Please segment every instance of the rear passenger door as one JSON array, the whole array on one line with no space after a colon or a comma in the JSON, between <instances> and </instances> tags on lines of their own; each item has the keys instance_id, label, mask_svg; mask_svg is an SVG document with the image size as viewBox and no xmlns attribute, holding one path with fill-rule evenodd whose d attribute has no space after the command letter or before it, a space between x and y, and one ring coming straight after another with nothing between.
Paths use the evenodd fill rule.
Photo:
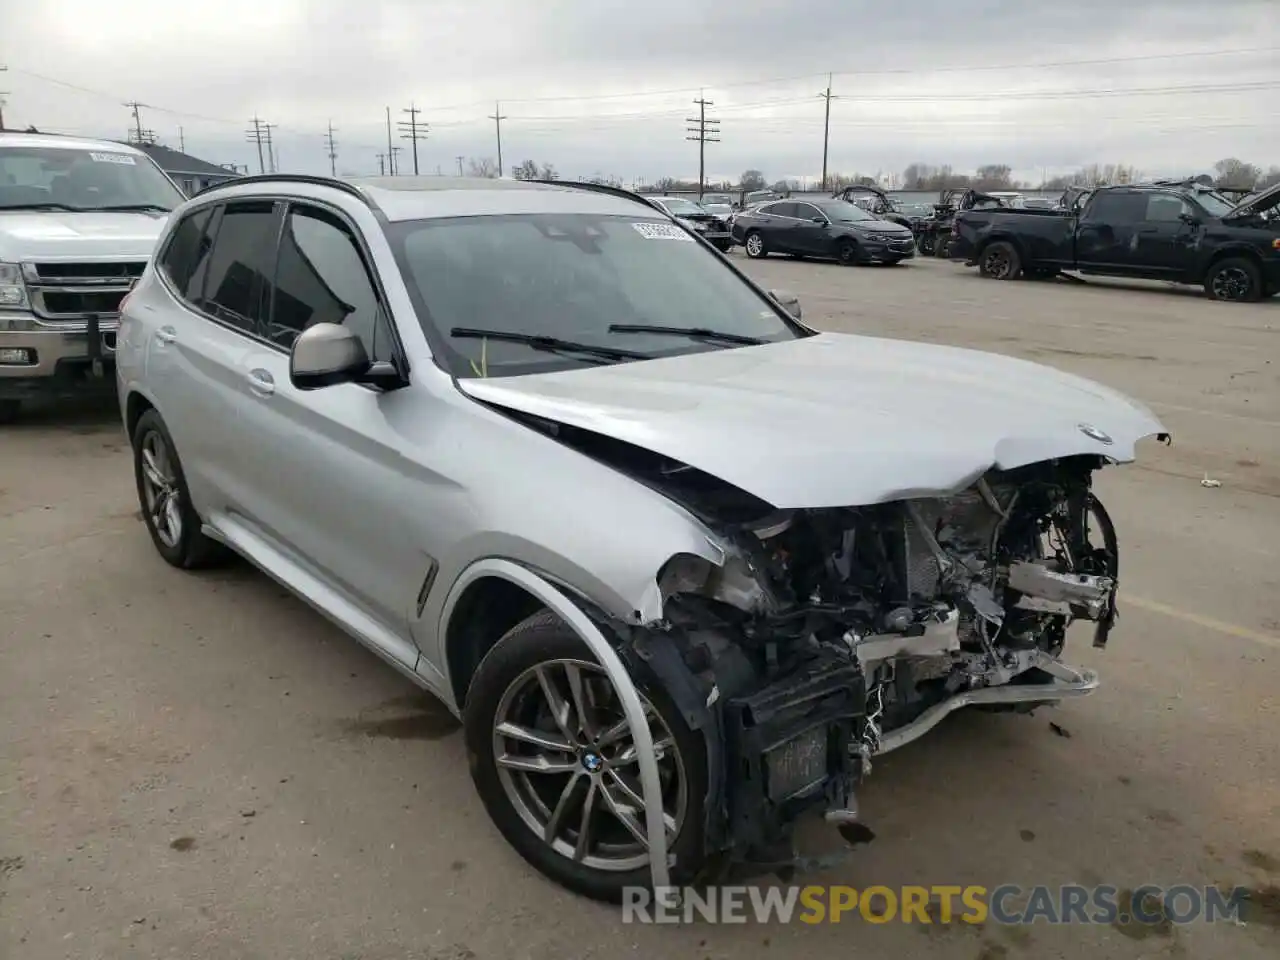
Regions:
<instances>
[{"instance_id":1,"label":"rear passenger door","mask_svg":"<svg viewBox=\"0 0 1280 960\"><path fill-rule=\"evenodd\" d=\"M367 639L410 670L418 657L408 628L418 594L433 562L410 531L422 527L415 519L422 506L422 488L407 469L408 461L401 454L401 436L388 421L410 397L349 382L313 391L298 391L289 380L289 352L299 332L316 323L337 323L357 331L371 360L391 360L401 352L381 289L356 227L340 211L316 204L291 201L283 217L273 280L266 290L262 337L241 359L240 380L249 387L251 409L245 418L241 450L249 483L261 493L259 513L252 518L256 531L291 563L332 590L368 624Z\"/></svg>"},{"instance_id":2,"label":"rear passenger door","mask_svg":"<svg viewBox=\"0 0 1280 960\"><path fill-rule=\"evenodd\" d=\"M155 357L164 358L157 401L178 449L193 498L205 517L255 513L262 508L259 491L249 481L240 425L251 408L251 395L243 375L245 358L255 349L270 277L274 272L275 245L281 208L271 200L231 201L214 209L200 244L202 251L195 266L180 287L172 277L169 284L184 306L165 318L156 334Z\"/></svg>"},{"instance_id":3,"label":"rear passenger door","mask_svg":"<svg viewBox=\"0 0 1280 960\"><path fill-rule=\"evenodd\" d=\"M804 252L798 248L799 240L796 231L798 224L796 217L798 204L786 201L772 203L762 208L760 212L768 221L765 228L766 246L771 252L792 253Z\"/></svg>"}]
</instances>

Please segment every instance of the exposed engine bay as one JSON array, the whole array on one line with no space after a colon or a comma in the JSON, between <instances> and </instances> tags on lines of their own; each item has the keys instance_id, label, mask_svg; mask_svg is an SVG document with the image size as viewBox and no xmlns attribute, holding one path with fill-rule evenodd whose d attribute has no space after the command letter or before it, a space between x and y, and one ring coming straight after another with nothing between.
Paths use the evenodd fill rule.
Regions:
<instances>
[{"instance_id":1,"label":"exposed engine bay","mask_svg":"<svg viewBox=\"0 0 1280 960\"><path fill-rule=\"evenodd\" d=\"M957 706L985 702L993 708L1025 710L1093 689L1082 674L1059 663L1069 624L1080 619L1094 622L1094 646L1105 646L1116 614L1118 551L1114 527L1089 484L1100 458L1076 457L988 475L957 496L842 509L777 511L720 526L729 548L720 567L696 557L674 557L658 577L665 602L664 640L697 681L708 708L719 702L725 757L722 846L751 849L748 861L782 863L797 810L819 804L851 841L871 835L859 824L852 788L871 771L873 758L924 733ZM669 687L680 684L670 663L658 675ZM668 479L699 486L686 469ZM653 668L652 640L645 656Z\"/></svg>"}]
</instances>

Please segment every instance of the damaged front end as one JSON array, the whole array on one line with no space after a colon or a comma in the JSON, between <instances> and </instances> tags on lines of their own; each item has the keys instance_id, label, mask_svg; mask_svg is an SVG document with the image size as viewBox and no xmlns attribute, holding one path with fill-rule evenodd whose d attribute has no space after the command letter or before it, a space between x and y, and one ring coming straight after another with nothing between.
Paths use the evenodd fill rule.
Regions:
<instances>
[{"instance_id":1,"label":"damaged front end","mask_svg":"<svg viewBox=\"0 0 1280 960\"><path fill-rule=\"evenodd\" d=\"M971 488L953 496L854 507L777 511L686 466L654 468L647 479L690 507L718 536L719 563L688 554L672 557L658 574L664 616L641 626L620 627L619 653L639 683L662 685L691 727L705 738L710 773L703 841L716 861L752 870L795 866L791 831L802 814L821 811L853 843L873 836L858 820L854 789L870 772L874 758L921 736L960 706L1023 710L1093 692L1097 676L1060 663L1068 626L1077 619L1094 622L1094 646L1104 647L1116 616L1118 549L1114 527L1091 488L1092 473L1106 461L1090 454L988 473Z\"/></svg>"}]
</instances>

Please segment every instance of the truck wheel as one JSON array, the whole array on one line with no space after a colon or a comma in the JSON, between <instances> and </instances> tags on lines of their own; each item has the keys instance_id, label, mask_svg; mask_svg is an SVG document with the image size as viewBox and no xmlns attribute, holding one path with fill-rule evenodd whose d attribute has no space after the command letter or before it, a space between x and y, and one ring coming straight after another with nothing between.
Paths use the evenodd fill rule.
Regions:
<instances>
[{"instance_id":1,"label":"truck wheel","mask_svg":"<svg viewBox=\"0 0 1280 960\"><path fill-rule=\"evenodd\" d=\"M1021 272L1020 258L1017 251L1009 242L997 241L986 246L979 257L979 271L982 276L1000 280L1014 280Z\"/></svg>"},{"instance_id":2,"label":"truck wheel","mask_svg":"<svg viewBox=\"0 0 1280 960\"><path fill-rule=\"evenodd\" d=\"M767 251L762 234L758 231L753 230L748 233L745 238L744 249L748 258L755 259L763 258L767 255Z\"/></svg>"},{"instance_id":3,"label":"truck wheel","mask_svg":"<svg viewBox=\"0 0 1280 960\"><path fill-rule=\"evenodd\" d=\"M934 238L930 235L922 235L917 242L918 251L923 256L929 256L933 255L935 245Z\"/></svg>"},{"instance_id":4,"label":"truck wheel","mask_svg":"<svg viewBox=\"0 0 1280 960\"><path fill-rule=\"evenodd\" d=\"M1260 270L1251 260L1243 258L1226 258L1212 265L1206 277L1204 284L1206 295L1213 300L1236 302L1256 302L1262 298L1263 290Z\"/></svg>"},{"instance_id":5,"label":"truck wheel","mask_svg":"<svg viewBox=\"0 0 1280 960\"><path fill-rule=\"evenodd\" d=\"M613 686L577 636L554 615L543 610L514 627L484 657L466 694L464 717L466 749L473 782L493 822L518 853L540 872L571 890L594 899L618 902L627 886L650 886L646 825L631 736ZM685 724L678 710L660 689L640 692L657 749L670 852L675 855L672 883L690 883L704 859L702 837L708 774L704 740Z\"/></svg>"}]
</instances>

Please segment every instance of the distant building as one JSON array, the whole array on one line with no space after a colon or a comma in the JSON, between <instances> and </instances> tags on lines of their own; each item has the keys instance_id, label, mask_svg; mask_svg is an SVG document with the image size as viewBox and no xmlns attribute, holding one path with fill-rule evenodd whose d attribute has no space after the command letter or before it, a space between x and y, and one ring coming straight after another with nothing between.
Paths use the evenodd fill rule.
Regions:
<instances>
[{"instance_id":1,"label":"distant building","mask_svg":"<svg viewBox=\"0 0 1280 960\"><path fill-rule=\"evenodd\" d=\"M135 144L134 146L148 153L160 168L172 178L185 193L189 196L209 186L239 177L241 174L229 168L210 163L158 144Z\"/></svg>"}]
</instances>

